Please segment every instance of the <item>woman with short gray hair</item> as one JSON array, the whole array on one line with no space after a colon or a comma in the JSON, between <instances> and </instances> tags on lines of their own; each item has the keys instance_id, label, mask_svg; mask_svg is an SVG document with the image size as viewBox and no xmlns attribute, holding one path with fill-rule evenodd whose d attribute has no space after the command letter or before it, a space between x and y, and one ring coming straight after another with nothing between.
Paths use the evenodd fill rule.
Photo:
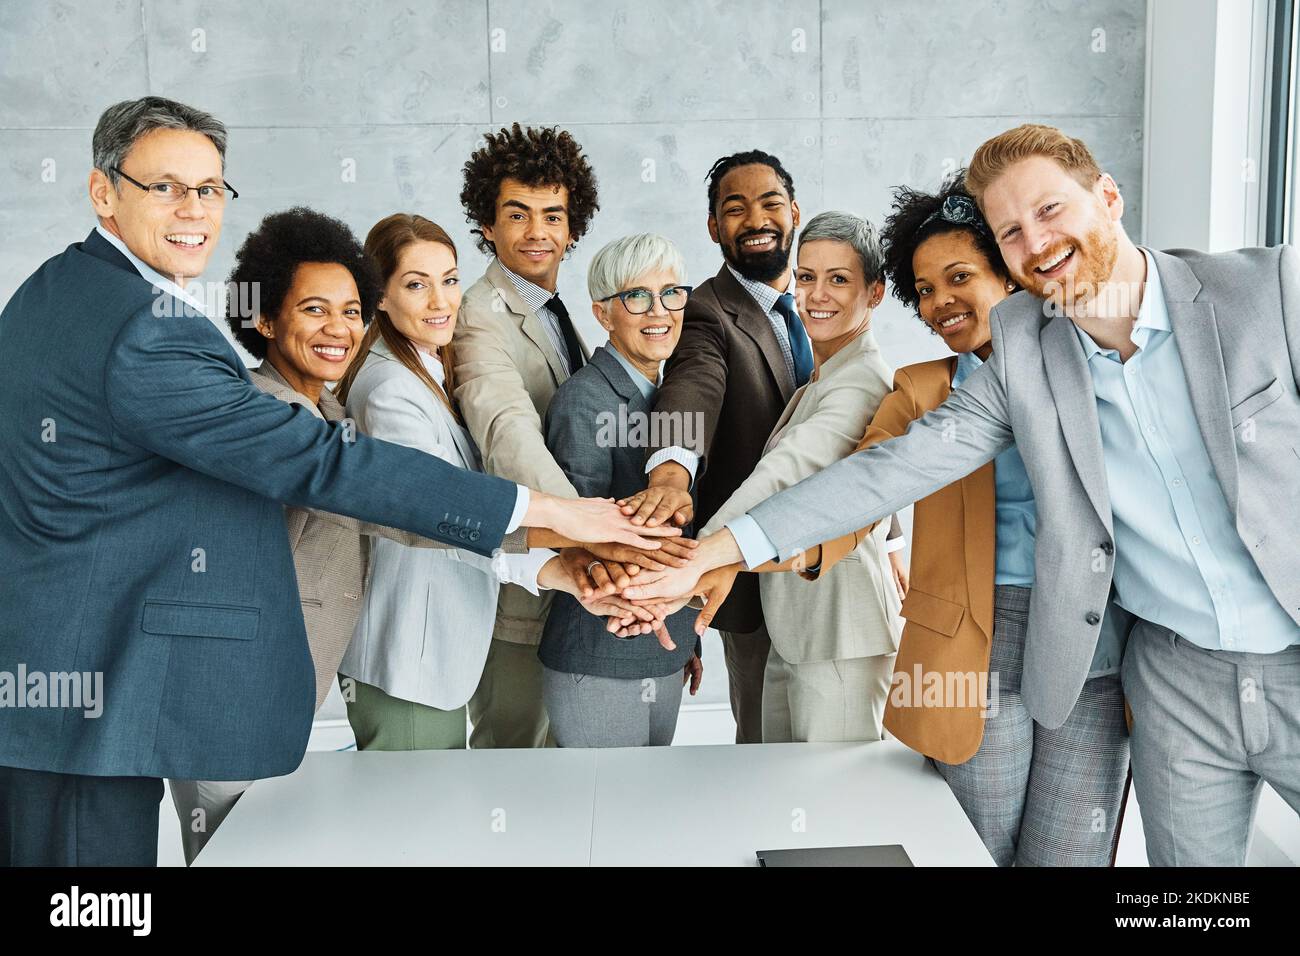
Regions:
<instances>
[{"instance_id":1,"label":"woman with short gray hair","mask_svg":"<svg viewBox=\"0 0 1300 956\"><path fill-rule=\"evenodd\" d=\"M546 445L580 495L620 499L644 488L644 453L654 431L653 398L661 379L661 364L670 357L678 342L689 292L682 256L672 243L659 235L641 234L618 239L599 250L589 268L588 283L595 320L610 333L608 342L594 351L589 362L560 386L548 407ZM617 636L567 594L556 594L537 653L544 666L544 698L553 734L560 747L597 747L671 745L684 682L691 679L691 694L697 691L703 670L690 610L669 615L663 626L675 647L668 650L654 633Z\"/></svg>"},{"instance_id":2,"label":"woman with short gray hair","mask_svg":"<svg viewBox=\"0 0 1300 956\"><path fill-rule=\"evenodd\" d=\"M878 740L901 627L899 618L902 584L897 584L889 550L890 523L882 521L842 560L811 585L788 573L763 574L759 580L763 612L771 643L763 680L762 739L766 742ZM813 348L815 369L808 383L796 391L768 440L758 465L699 534L706 537L760 502L852 453L882 399L892 389L893 371L884 360L870 331L871 317L884 295L883 256L875 228L867 221L848 212L822 212L807 223L799 237L795 275L799 313Z\"/></svg>"}]
</instances>

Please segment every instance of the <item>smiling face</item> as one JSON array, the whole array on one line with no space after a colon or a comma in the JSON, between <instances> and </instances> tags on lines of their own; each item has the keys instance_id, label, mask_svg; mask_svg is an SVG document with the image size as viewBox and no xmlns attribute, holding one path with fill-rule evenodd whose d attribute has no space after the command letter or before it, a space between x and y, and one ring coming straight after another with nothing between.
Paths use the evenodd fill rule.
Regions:
<instances>
[{"instance_id":1,"label":"smiling face","mask_svg":"<svg viewBox=\"0 0 1300 956\"><path fill-rule=\"evenodd\" d=\"M849 243L835 240L819 239L800 244L795 272L800 317L812 342L826 342L842 337L869 323L871 313L883 297L884 285L882 281L867 282L862 269L861 258Z\"/></svg>"},{"instance_id":2,"label":"smiling face","mask_svg":"<svg viewBox=\"0 0 1300 956\"><path fill-rule=\"evenodd\" d=\"M204 204L192 189L181 203L167 204L122 178L115 188L104 171L92 170L89 185L92 204L104 228L121 239L132 253L160 274L183 282L202 274L219 237L224 209L222 204ZM190 186L223 186L221 157L210 138L192 130L155 129L137 139L120 166L123 172L144 185L168 180Z\"/></svg>"},{"instance_id":3,"label":"smiling face","mask_svg":"<svg viewBox=\"0 0 1300 956\"><path fill-rule=\"evenodd\" d=\"M639 315L630 314L619 298L613 298L603 303L593 303L593 313L598 321L609 333L611 341L621 354L639 368L652 381L656 380L659 364L671 356L680 337L683 312L667 310L656 296L649 312ZM655 270L644 274L622 287L620 292L639 288L661 293L681 284L681 278L670 270Z\"/></svg>"},{"instance_id":4,"label":"smiling face","mask_svg":"<svg viewBox=\"0 0 1300 956\"><path fill-rule=\"evenodd\" d=\"M339 263L308 263L299 264L277 316L269 320L259 316L258 329L267 339L267 359L300 391L310 396L313 387L318 391L321 383L340 379L358 347L365 330L358 290L351 272Z\"/></svg>"},{"instance_id":5,"label":"smiling face","mask_svg":"<svg viewBox=\"0 0 1300 956\"><path fill-rule=\"evenodd\" d=\"M983 209L1012 277L1028 291L1065 309L1068 314L1094 298L1113 273L1118 253L1120 222L1125 206L1112 177L1103 174L1089 190L1058 162L1047 157L1031 156L1008 167L984 190Z\"/></svg>"},{"instance_id":6,"label":"smiling face","mask_svg":"<svg viewBox=\"0 0 1300 956\"><path fill-rule=\"evenodd\" d=\"M549 291L555 291L559 267L566 250L573 241L567 210L569 190L563 185L527 186L515 179L507 178L500 183L496 206L496 220L491 224L480 224L483 236L494 244L497 257L507 269Z\"/></svg>"},{"instance_id":7,"label":"smiling face","mask_svg":"<svg viewBox=\"0 0 1300 956\"><path fill-rule=\"evenodd\" d=\"M462 294L454 251L442 242L418 240L406 245L399 254L397 269L387 280L378 307L386 312L396 329L417 347L431 353L451 342Z\"/></svg>"},{"instance_id":8,"label":"smiling face","mask_svg":"<svg viewBox=\"0 0 1300 956\"><path fill-rule=\"evenodd\" d=\"M933 235L919 244L913 253L912 262L920 317L939 335L954 353L978 352L991 342L990 315L992 308L1009 294L1008 280L992 268L967 229L955 229Z\"/></svg>"},{"instance_id":9,"label":"smiling face","mask_svg":"<svg viewBox=\"0 0 1300 956\"><path fill-rule=\"evenodd\" d=\"M779 283L788 273L791 246L800 221L798 204L792 200L776 172L765 164L750 164L736 167L725 174L719 183L717 204L707 223L711 238L721 246L724 258L737 272L754 282Z\"/></svg>"}]
</instances>

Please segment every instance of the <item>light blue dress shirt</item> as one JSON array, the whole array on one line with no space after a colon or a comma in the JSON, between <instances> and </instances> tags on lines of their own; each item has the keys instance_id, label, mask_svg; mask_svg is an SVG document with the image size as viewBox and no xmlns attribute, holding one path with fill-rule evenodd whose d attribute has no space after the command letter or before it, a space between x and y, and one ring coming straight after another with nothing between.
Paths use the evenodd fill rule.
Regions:
<instances>
[{"instance_id":1,"label":"light blue dress shirt","mask_svg":"<svg viewBox=\"0 0 1300 956\"><path fill-rule=\"evenodd\" d=\"M569 365L568 349L557 317L547 305L558 293L551 292L508 269L498 258L497 262L523 300L537 315L562 365L568 374L572 374L573 370Z\"/></svg>"},{"instance_id":2,"label":"light blue dress shirt","mask_svg":"<svg viewBox=\"0 0 1300 956\"><path fill-rule=\"evenodd\" d=\"M1034 582L1035 556L1036 509L1033 493L1024 463L1016 448L1014 444L994 459L996 515L995 585L1032 587ZM952 383L954 390L984 362L972 352L959 353Z\"/></svg>"},{"instance_id":3,"label":"light blue dress shirt","mask_svg":"<svg viewBox=\"0 0 1300 956\"><path fill-rule=\"evenodd\" d=\"M1118 605L1145 620L1167 627L1201 648L1270 654L1300 641L1300 629L1276 600L1242 542L1210 461L1195 413L1154 258L1144 249L1147 269L1145 291L1131 338L1139 350L1123 363L1115 350L1101 349L1087 333L1075 326L1093 380L1116 544L1114 579Z\"/></svg>"}]
</instances>

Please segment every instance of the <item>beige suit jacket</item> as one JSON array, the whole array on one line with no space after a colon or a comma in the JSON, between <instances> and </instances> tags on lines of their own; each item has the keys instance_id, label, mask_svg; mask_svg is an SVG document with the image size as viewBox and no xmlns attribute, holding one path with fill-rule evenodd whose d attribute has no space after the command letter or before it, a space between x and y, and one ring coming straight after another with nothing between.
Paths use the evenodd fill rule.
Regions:
<instances>
[{"instance_id":1,"label":"beige suit jacket","mask_svg":"<svg viewBox=\"0 0 1300 956\"><path fill-rule=\"evenodd\" d=\"M546 447L543 424L552 396L568 375L537 314L527 305L495 258L482 278L465 291L454 333L456 398L470 432L480 450L484 471L553 495L576 498L577 493ZM516 585L502 586L494 637L515 643L538 645L550 599L549 593L536 597ZM591 355L579 337L584 360Z\"/></svg>"},{"instance_id":2,"label":"beige suit jacket","mask_svg":"<svg viewBox=\"0 0 1300 956\"><path fill-rule=\"evenodd\" d=\"M763 615L772 643L782 658L792 663L848 659L895 652L901 627L900 602L884 546L890 523L882 522L856 542L852 550L811 584L795 574L766 574L758 575ZM869 329L848 343L815 372L808 384L796 391L769 438L757 467L715 514L700 535L705 536L777 492L791 486L855 451L879 404L892 387L893 371L884 360Z\"/></svg>"}]
</instances>

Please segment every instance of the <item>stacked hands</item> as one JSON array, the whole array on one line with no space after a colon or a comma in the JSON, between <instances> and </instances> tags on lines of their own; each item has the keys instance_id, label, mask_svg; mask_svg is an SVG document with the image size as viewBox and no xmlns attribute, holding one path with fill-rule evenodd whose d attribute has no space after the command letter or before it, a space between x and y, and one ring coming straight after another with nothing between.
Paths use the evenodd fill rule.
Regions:
<instances>
[{"instance_id":1,"label":"stacked hands","mask_svg":"<svg viewBox=\"0 0 1300 956\"><path fill-rule=\"evenodd\" d=\"M608 632L622 638L654 633L665 650L676 648L664 620L699 595L703 603L695 624L695 633L702 635L730 591L741 564L733 563L718 539L731 537L727 531L701 541L683 537L681 528L691 521L694 511L689 493L679 489L653 486L625 499L588 499L564 502L568 507L581 503L586 522L555 529L572 544L561 549L558 557L539 578L539 583L574 595L590 613L606 617Z\"/></svg>"}]
</instances>

